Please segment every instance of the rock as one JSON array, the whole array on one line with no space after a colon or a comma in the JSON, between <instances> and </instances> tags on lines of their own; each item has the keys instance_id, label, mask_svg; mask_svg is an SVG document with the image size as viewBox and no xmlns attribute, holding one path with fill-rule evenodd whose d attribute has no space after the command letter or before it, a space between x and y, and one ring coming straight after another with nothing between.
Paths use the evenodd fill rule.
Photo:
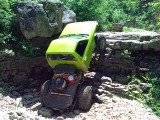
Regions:
<instances>
[{"instance_id":1,"label":"rock","mask_svg":"<svg viewBox=\"0 0 160 120\"><path fill-rule=\"evenodd\" d=\"M27 95L24 95L22 98L23 104L24 106L28 106L28 107L32 105L35 101L35 97L34 99L33 95L29 95L31 94Z\"/></svg>"},{"instance_id":2,"label":"rock","mask_svg":"<svg viewBox=\"0 0 160 120\"><path fill-rule=\"evenodd\" d=\"M39 103L34 104L31 108L31 110L35 111L40 109L42 106L42 104L38 102Z\"/></svg>"},{"instance_id":3,"label":"rock","mask_svg":"<svg viewBox=\"0 0 160 120\"><path fill-rule=\"evenodd\" d=\"M60 116L55 119L57 120L63 120L65 119L61 116Z\"/></svg>"},{"instance_id":4,"label":"rock","mask_svg":"<svg viewBox=\"0 0 160 120\"><path fill-rule=\"evenodd\" d=\"M17 119L19 120L28 120L23 116L22 116ZM29 120L33 120L34 119L29 118L31 119ZM37 120L35 118L34 120Z\"/></svg>"},{"instance_id":5,"label":"rock","mask_svg":"<svg viewBox=\"0 0 160 120\"><path fill-rule=\"evenodd\" d=\"M63 12L63 16L62 21L64 26L69 23L77 22L76 21L76 14L71 10L68 9L70 8L64 7Z\"/></svg>"},{"instance_id":6,"label":"rock","mask_svg":"<svg viewBox=\"0 0 160 120\"><path fill-rule=\"evenodd\" d=\"M12 112L8 113L9 115L9 119L12 120L16 120L20 117L16 114L17 113Z\"/></svg>"},{"instance_id":7,"label":"rock","mask_svg":"<svg viewBox=\"0 0 160 120\"><path fill-rule=\"evenodd\" d=\"M135 97L136 95L136 97L139 96L140 92L138 91L132 91L132 95L133 93Z\"/></svg>"},{"instance_id":8,"label":"rock","mask_svg":"<svg viewBox=\"0 0 160 120\"><path fill-rule=\"evenodd\" d=\"M104 76L101 78L102 82L112 82L112 79L109 77Z\"/></svg>"},{"instance_id":9,"label":"rock","mask_svg":"<svg viewBox=\"0 0 160 120\"><path fill-rule=\"evenodd\" d=\"M109 97L105 95L107 94L98 95L96 94L95 96L99 102L99 103L103 103L107 101L109 98ZM96 105L97 105L97 104L96 103ZM99 105L99 104L98 103L98 105Z\"/></svg>"},{"instance_id":10,"label":"rock","mask_svg":"<svg viewBox=\"0 0 160 120\"><path fill-rule=\"evenodd\" d=\"M111 31L118 32L122 32L123 30L124 25L121 23L115 23L114 25L113 23L113 27L112 25Z\"/></svg>"},{"instance_id":11,"label":"rock","mask_svg":"<svg viewBox=\"0 0 160 120\"><path fill-rule=\"evenodd\" d=\"M16 84L17 86L17 83L21 84L25 82L23 81L28 81L28 77L26 73L19 71L21 72L19 72L13 76L15 86ZM25 85L25 84L24 83L24 85Z\"/></svg>"},{"instance_id":12,"label":"rock","mask_svg":"<svg viewBox=\"0 0 160 120\"><path fill-rule=\"evenodd\" d=\"M22 98L17 98L16 101L16 106L22 107L23 106L22 103Z\"/></svg>"},{"instance_id":13,"label":"rock","mask_svg":"<svg viewBox=\"0 0 160 120\"><path fill-rule=\"evenodd\" d=\"M60 0L42 0L38 2L24 2L18 3L15 10L15 14L17 15L18 22L22 33L27 39L31 39L37 37L47 38L50 37L54 36L58 34L62 31L64 23L66 25L68 23L77 21L76 20L76 16L74 12L65 7L64 6Z\"/></svg>"},{"instance_id":14,"label":"rock","mask_svg":"<svg viewBox=\"0 0 160 120\"><path fill-rule=\"evenodd\" d=\"M29 93L33 91L30 89L24 89L24 93L26 93L24 94Z\"/></svg>"},{"instance_id":15,"label":"rock","mask_svg":"<svg viewBox=\"0 0 160 120\"><path fill-rule=\"evenodd\" d=\"M82 120L87 120L86 117L83 117Z\"/></svg>"},{"instance_id":16,"label":"rock","mask_svg":"<svg viewBox=\"0 0 160 120\"><path fill-rule=\"evenodd\" d=\"M106 47L106 48L109 47L115 50L115 49L122 50L122 49L125 50L129 50L133 51L140 50L152 50L150 49L157 51L159 51L160 49L160 34L159 34L155 32L146 31L142 32L126 32L128 33L122 32L109 32L101 33L97 33L97 38L102 38L102 37L106 38L106 42L108 43Z\"/></svg>"},{"instance_id":17,"label":"rock","mask_svg":"<svg viewBox=\"0 0 160 120\"><path fill-rule=\"evenodd\" d=\"M19 116L22 116L24 114L22 112L18 111L15 113Z\"/></svg>"},{"instance_id":18,"label":"rock","mask_svg":"<svg viewBox=\"0 0 160 120\"><path fill-rule=\"evenodd\" d=\"M19 97L20 95L18 92L14 91L12 91L11 94L13 97Z\"/></svg>"},{"instance_id":19,"label":"rock","mask_svg":"<svg viewBox=\"0 0 160 120\"><path fill-rule=\"evenodd\" d=\"M95 77L96 73L97 72L88 72L84 74L84 77L88 78L92 78L91 79Z\"/></svg>"},{"instance_id":20,"label":"rock","mask_svg":"<svg viewBox=\"0 0 160 120\"><path fill-rule=\"evenodd\" d=\"M101 104L95 103L93 104L94 108L98 108L100 105Z\"/></svg>"},{"instance_id":21,"label":"rock","mask_svg":"<svg viewBox=\"0 0 160 120\"><path fill-rule=\"evenodd\" d=\"M116 103L117 101L114 99L112 99L112 102Z\"/></svg>"},{"instance_id":22,"label":"rock","mask_svg":"<svg viewBox=\"0 0 160 120\"><path fill-rule=\"evenodd\" d=\"M151 85L147 83L140 83L139 87L143 92L144 93L148 93L151 87Z\"/></svg>"},{"instance_id":23,"label":"rock","mask_svg":"<svg viewBox=\"0 0 160 120\"><path fill-rule=\"evenodd\" d=\"M81 111L77 110L72 111L75 113L73 114L79 115L81 113L79 112Z\"/></svg>"},{"instance_id":24,"label":"rock","mask_svg":"<svg viewBox=\"0 0 160 120\"><path fill-rule=\"evenodd\" d=\"M33 95L27 94L29 95L25 95L24 94L23 99L28 100L32 100L33 99Z\"/></svg>"},{"instance_id":25,"label":"rock","mask_svg":"<svg viewBox=\"0 0 160 120\"><path fill-rule=\"evenodd\" d=\"M4 96L2 95L4 94L0 93L0 100L2 100Z\"/></svg>"},{"instance_id":26,"label":"rock","mask_svg":"<svg viewBox=\"0 0 160 120\"><path fill-rule=\"evenodd\" d=\"M107 96L111 98L113 97L113 94L111 92L107 91L105 92L106 96Z\"/></svg>"},{"instance_id":27,"label":"rock","mask_svg":"<svg viewBox=\"0 0 160 120\"><path fill-rule=\"evenodd\" d=\"M104 92L104 90L102 89L98 89L98 91L97 91L99 95L103 94Z\"/></svg>"},{"instance_id":28,"label":"rock","mask_svg":"<svg viewBox=\"0 0 160 120\"><path fill-rule=\"evenodd\" d=\"M109 91L109 92L117 94L121 94L125 95L126 94L128 90L126 86L124 85L119 84L115 83L112 83L108 84L103 84L102 89L103 87L103 90Z\"/></svg>"},{"instance_id":29,"label":"rock","mask_svg":"<svg viewBox=\"0 0 160 120\"><path fill-rule=\"evenodd\" d=\"M38 111L38 115L42 115L44 117L51 118L52 117L53 111L52 110L48 108L43 107L39 110Z\"/></svg>"},{"instance_id":30,"label":"rock","mask_svg":"<svg viewBox=\"0 0 160 120\"><path fill-rule=\"evenodd\" d=\"M119 82L119 83L127 85L130 81L131 80L127 78L129 77L122 75L117 75L119 76L115 76L114 81Z\"/></svg>"}]
</instances>

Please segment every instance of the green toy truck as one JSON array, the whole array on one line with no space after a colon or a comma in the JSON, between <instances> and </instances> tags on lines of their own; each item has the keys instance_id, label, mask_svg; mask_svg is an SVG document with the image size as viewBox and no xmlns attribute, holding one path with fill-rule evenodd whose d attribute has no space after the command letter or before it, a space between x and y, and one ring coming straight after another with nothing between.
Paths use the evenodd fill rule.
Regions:
<instances>
[{"instance_id":1,"label":"green toy truck","mask_svg":"<svg viewBox=\"0 0 160 120\"><path fill-rule=\"evenodd\" d=\"M91 107L92 101L92 86L86 84L84 79L83 78L83 73L87 71L88 71L92 59L92 55L95 49L96 42L95 39L95 34L98 23L95 21L87 21L85 22L81 22L71 23L67 25L66 26L58 39L52 41L49 46L46 53L46 58L48 63L54 70L54 75L52 79L47 81L42 85L41 92L42 103L46 106L51 108L55 110L63 110L67 109L76 105L80 107L79 108L83 110L87 110Z\"/></svg>"}]
</instances>

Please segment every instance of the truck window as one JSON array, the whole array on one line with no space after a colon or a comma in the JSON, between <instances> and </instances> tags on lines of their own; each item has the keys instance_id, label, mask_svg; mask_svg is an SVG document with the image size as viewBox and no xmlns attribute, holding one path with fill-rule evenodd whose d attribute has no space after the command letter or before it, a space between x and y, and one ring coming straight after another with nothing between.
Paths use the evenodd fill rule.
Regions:
<instances>
[{"instance_id":1,"label":"truck window","mask_svg":"<svg viewBox=\"0 0 160 120\"><path fill-rule=\"evenodd\" d=\"M81 56L83 56L88 42L87 40L81 40L83 41L79 41L78 46L77 44L76 52Z\"/></svg>"}]
</instances>

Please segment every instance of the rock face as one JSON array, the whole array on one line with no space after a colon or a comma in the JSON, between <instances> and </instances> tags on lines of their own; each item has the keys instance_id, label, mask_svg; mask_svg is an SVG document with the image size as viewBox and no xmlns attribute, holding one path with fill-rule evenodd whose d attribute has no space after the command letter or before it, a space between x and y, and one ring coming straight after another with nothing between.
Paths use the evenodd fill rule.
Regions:
<instances>
[{"instance_id":1,"label":"rock face","mask_svg":"<svg viewBox=\"0 0 160 120\"><path fill-rule=\"evenodd\" d=\"M29 2L21 3L17 4L15 12L17 16L20 29L22 33L26 39L31 39L37 37L47 38L50 37L54 36L58 34L62 31L64 24L70 23L71 22L75 22L76 18L75 20L76 16L75 13L67 8L64 8L64 5L58 0L50 0L44 1L46 0L41 0L41 1L37 3L35 2Z\"/></svg>"},{"instance_id":2,"label":"rock face","mask_svg":"<svg viewBox=\"0 0 160 120\"><path fill-rule=\"evenodd\" d=\"M101 40L101 38L106 39L106 51L101 52L99 54L100 58L94 61L98 63L97 64L96 69L99 71L114 74L121 75L117 78L124 79L122 73L126 74L129 73L133 73L137 71L144 71L152 69L159 68L159 62L155 62L159 60L158 50L159 52L160 50L160 34L153 32L149 32L145 31L147 32L130 32L126 33L122 32L111 32L97 33L97 41Z\"/></svg>"},{"instance_id":3,"label":"rock face","mask_svg":"<svg viewBox=\"0 0 160 120\"><path fill-rule=\"evenodd\" d=\"M151 50L160 51L160 34L154 32L150 32L146 31L147 32L127 32L129 33L121 32L111 32L99 33L97 34L97 38L100 38L105 37L106 41L108 46L106 47L109 47L113 49L126 50L134 50L132 51L141 50Z\"/></svg>"},{"instance_id":4,"label":"rock face","mask_svg":"<svg viewBox=\"0 0 160 120\"><path fill-rule=\"evenodd\" d=\"M97 39L98 41L105 38L106 42L106 50L97 52L94 57L93 62L93 68L98 72L106 75L112 78L112 80L126 85L130 82L131 79L127 76L138 75L145 75L145 73L149 72L153 72L157 74L159 74L160 70L160 52L159 54L160 48L160 34L153 32L130 32L126 33L122 32L104 32L102 33L97 33ZM144 84L140 86L140 90L141 88L144 93L146 93L149 91L150 86Z\"/></svg>"},{"instance_id":5,"label":"rock face","mask_svg":"<svg viewBox=\"0 0 160 120\"><path fill-rule=\"evenodd\" d=\"M28 86L29 84L35 86L42 84L44 81L50 79L47 77L51 76L50 77L53 75L49 75L52 71L49 67L45 59L45 57L30 58L24 57L3 57L1 58L0 59L0 66L1 72L0 74L2 79L6 82L8 82L14 85L19 85Z\"/></svg>"}]
</instances>

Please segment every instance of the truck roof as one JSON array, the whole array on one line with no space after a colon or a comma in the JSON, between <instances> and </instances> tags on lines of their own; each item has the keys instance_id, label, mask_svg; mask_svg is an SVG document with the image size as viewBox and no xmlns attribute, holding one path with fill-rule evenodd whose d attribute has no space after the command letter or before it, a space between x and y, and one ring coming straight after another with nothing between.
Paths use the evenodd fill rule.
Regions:
<instances>
[{"instance_id":1,"label":"truck roof","mask_svg":"<svg viewBox=\"0 0 160 120\"><path fill-rule=\"evenodd\" d=\"M85 39L85 37L78 37L78 35L76 39L76 36L71 36L69 37L65 38L67 37L57 39L52 41L47 50L47 54L52 53L52 54L57 53L70 53L74 52L77 46L78 42Z\"/></svg>"},{"instance_id":2,"label":"truck roof","mask_svg":"<svg viewBox=\"0 0 160 120\"><path fill-rule=\"evenodd\" d=\"M85 22L79 22L67 24L63 31L62 32L60 36L63 36L73 34L88 34L88 35L94 31L96 26L98 25L98 22L96 21L87 21Z\"/></svg>"}]
</instances>

